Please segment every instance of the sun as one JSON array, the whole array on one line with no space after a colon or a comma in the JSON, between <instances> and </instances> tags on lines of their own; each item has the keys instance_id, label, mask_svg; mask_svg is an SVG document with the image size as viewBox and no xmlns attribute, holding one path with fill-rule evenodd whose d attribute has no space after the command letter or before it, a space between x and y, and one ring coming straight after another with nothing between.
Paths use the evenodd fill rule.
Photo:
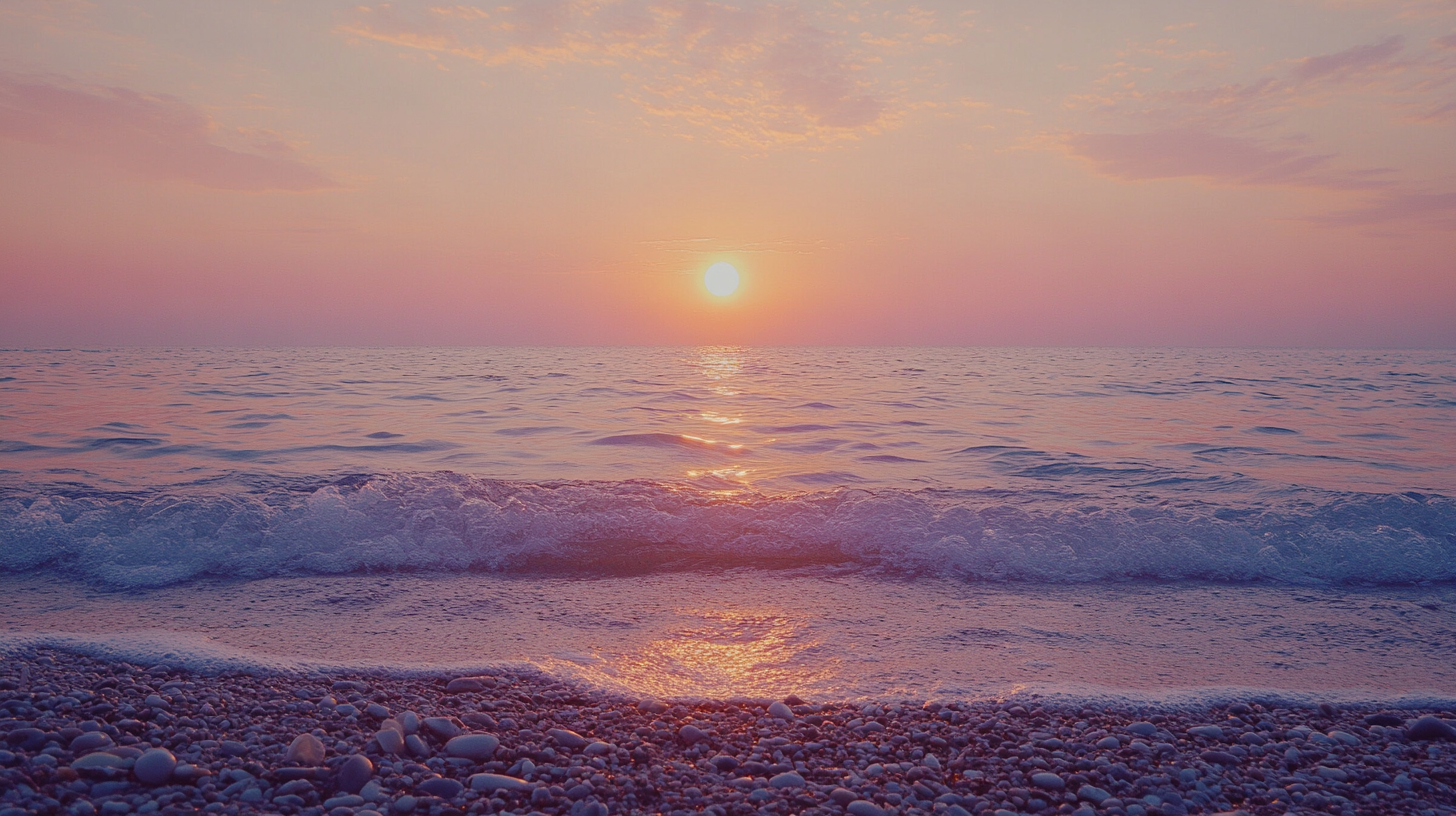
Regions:
<instances>
[{"instance_id":1,"label":"sun","mask_svg":"<svg viewBox=\"0 0 1456 816\"><path fill-rule=\"evenodd\" d=\"M718 262L710 266L706 271L704 277L704 283L709 292L720 297L725 297L735 292L739 285L739 274L735 267L726 262Z\"/></svg>"}]
</instances>

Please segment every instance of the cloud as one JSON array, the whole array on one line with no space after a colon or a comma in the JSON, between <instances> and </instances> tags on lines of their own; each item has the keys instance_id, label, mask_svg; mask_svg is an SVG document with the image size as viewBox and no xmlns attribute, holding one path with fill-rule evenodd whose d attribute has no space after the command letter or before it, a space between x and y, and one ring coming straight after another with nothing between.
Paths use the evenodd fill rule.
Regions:
<instances>
[{"instance_id":1,"label":"cloud","mask_svg":"<svg viewBox=\"0 0 1456 816\"><path fill-rule=\"evenodd\" d=\"M0 138L42 144L102 159L116 166L147 177L178 180L209 188L245 191L309 191L336 188L341 185L324 174L281 153L277 144L267 146L273 156L241 152L213 143L214 125L202 112L175 97L144 94L124 88L80 88L0 72Z\"/></svg>"},{"instance_id":2,"label":"cloud","mask_svg":"<svg viewBox=\"0 0 1456 816\"><path fill-rule=\"evenodd\" d=\"M933 14L893 14L888 5L874 20L876 36L846 33L794 3L766 3L737 6L703 0L540 0L508 6L474 8L392 4L358 8L353 19L338 29L349 37L473 61L488 66L592 65L620 67L623 96L661 121L683 124L686 134L755 145L820 144L893 127L899 102L896 93L874 79L875 48L907 50L937 41Z\"/></svg>"},{"instance_id":3,"label":"cloud","mask_svg":"<svg viewBox=\"0 0 1456 816\"><path fill-rule=\"evenodd\" d=\"M1184 128L1141 133L1078 133L1066 137L1064 144L1071 155L1086 160L1102 175L1130 181L1178 178L1198 178L1221 184L1302 186L1341 189L1361 189L1385 185L1377 178L1382 172L1336 173L1327 168L1334 155L1311 153L1295 147L1274 146L1257 139L1224 135L1193 128Z\"/></svg>"},{"instance_id":4,"label":"cloud","mask_svg":"<svg viewBox=\"0 0 1456 816\"><path fill-rule=\"evenodd\" d=\"M1456 229L1456 193L1400 193L1387 196L1360 207L1341 212L1314 217L1307 220L1325 226L1338 227L1382 225L1396 223L1412 223L1433 224L1448 229Z\"/></svg>"},{"instance_id":5,"label":"cloud","mask_svg":"<svg viewBox=\"0 0 1456 816\"><path fill-rule=\"evenodd\" d=\"M1291 78L1297 83L1307 83L1318 79L1341 78L1373 71L1389 69L1392 65L1391 60L1404 49L1404 39L1399 36L1392 36L1378 43L1354 47L1335 53L1305 58L1297 62L1291 73Z\"/></svg>"}]
</instances>

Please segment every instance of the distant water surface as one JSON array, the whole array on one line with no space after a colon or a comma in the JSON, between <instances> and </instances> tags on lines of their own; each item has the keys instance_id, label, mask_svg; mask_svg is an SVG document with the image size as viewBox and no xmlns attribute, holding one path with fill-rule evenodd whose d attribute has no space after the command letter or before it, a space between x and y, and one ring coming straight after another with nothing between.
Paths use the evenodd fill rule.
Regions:
<instances>
[{"instance_id":1,"label":"distant water surface","mask_svg":"<svg viewBox=\"0 0 1456 816\"><path fill-rule=\"evenodd\" d=\"M478 575L491 580L549 581L541 605L558 605L575 580L586 594L657 591L652 575L694 576L684 586L704 586L693 610L717 609L714 577L731 573L764 598L842 577L942 593L959 610L955 586L990 582L1031 605L1052 586L1081 587L1083 601L1063 603L1075 638L1077 605L1096 600L1097 586L1160 586L1159 603L1224 597L1208 587L1239 585L1271 606L1270 615L1317 620L1300 612L1293 588L1365 588L1372 608L1422 609L1422 638L1444 636L1456 576L1456 360L1448 351L765 348L16 350L0 352L0 572L13 592L29 583L119 606L154 592L381 574ZM1417 689L1455 691L1449 678L1429 676L1419 646L1385 632L1392 682L1380 693ZM1330 687L1279 669L1271 650L1294 653L1314 642L1300 629L1266 629L1246 665L1274 665L1259 682ZM8 627L13 634L55 629L63 618L11 601ZM997 664L1007 688L1025 662L1030 680L1056 659ZM850 630L821 631L824 643L854 654L861 641ZM638 622L642 644L674 620L645 612ZM565 664L527 649L491 659L524 659L555 671ZM865 691L877 687L868 674L815 688ZM631 636L595 646L582 638L579 654L626 649ZM936 651L938 641L905 646L899 658ZM973 688L926 676L914 688ZM1223 682L1204 668L1177 683ZM311 627L313 612L279 615ZM85 636L77 615L58 628ZM1130 643L1155 643L1157 632L1128 637Z\"/></svg>"}]
</instances>

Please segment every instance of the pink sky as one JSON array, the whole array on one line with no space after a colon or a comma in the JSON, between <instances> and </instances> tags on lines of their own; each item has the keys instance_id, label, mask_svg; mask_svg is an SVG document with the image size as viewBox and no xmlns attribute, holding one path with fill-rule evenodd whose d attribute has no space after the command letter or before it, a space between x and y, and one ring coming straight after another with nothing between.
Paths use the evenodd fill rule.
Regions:
<instances>
[{"instance_id":1,"label":"pink sky","mask_svg":"<svg viewBox=\"0 0 1456 816\"><path fill-rule=\"evenodd\" d=\"M0 19L0 345L786 343L1456 346L1456 4L1446 0L1232 0L1216 3L584 0L460 3L107 2L4 0ZM744 286L727 300L706 294L701 273L719 259L739 267Z\"/></svg>"}]
</instances>

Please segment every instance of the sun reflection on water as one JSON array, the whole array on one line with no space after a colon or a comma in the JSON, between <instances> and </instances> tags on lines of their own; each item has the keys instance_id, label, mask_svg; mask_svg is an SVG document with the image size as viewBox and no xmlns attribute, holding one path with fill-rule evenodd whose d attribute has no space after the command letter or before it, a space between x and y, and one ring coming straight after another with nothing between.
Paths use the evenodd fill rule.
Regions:
<instances>
[{"instance_id":1,"label":"sun reflection on water","mask_svg":"<svg viewBox=\"0 0 1456 816\"><path fill-rule=\"evenodd\" d=\"M744 611L696 609L679 611L680 615L694 619L688 626L619 656L602 656L600 661L576 669L595 681L661 697L771 697L814 689L837 675L840 661L821 658L817 640L809 635L805 624L768 610Z\"/></svg>"}]
</instances>

